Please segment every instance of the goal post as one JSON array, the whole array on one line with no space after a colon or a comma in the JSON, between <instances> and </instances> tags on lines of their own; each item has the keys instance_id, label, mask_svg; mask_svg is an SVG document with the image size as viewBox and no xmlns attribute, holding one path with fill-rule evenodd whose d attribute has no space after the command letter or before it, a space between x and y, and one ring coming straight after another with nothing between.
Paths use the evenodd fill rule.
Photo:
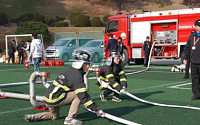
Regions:
<instances>
[{"instance_id":1,"label":"goal post","mask_svg":"<svg viewBox=\"0 0 200 125\"><path fill-rule=\"evenodd\" d=\"M33 35L31 34L21 34L19 35L5 35L5 39L6 51L6 59L8 56L8 38L14 38L14 39L16 42L16 47L18 43L17 41L17 37L30 37ZM38 35L40 38L43 43L43 38L41 34L38 34Z\"/></svg>"}]
</instances>

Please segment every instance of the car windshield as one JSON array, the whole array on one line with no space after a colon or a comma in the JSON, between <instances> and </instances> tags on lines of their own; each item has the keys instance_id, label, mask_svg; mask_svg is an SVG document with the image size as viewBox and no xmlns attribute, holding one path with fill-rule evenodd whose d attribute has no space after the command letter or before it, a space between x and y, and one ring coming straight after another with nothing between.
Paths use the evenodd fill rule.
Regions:
<instances>
[{"instance_id":1,"label":"car windshield","mask_svg":"<svg viewBox=\"0 0 200 125\"><path fill-rule=\"evenodd\" d=\"M87 42L84 46L85 47L98 47L100 45L101 41L91 41Z\"/></svg>"},{"instance_id":2,"label":"car windshield","mask_svg":"<svg viewBox=\"0 0 200 125\"><path fill-rule=\"evenodd\" d=\"M71 40L58 40L54 43L52 44L55 46L64 46Z\"/></svg>"}]
</instances>

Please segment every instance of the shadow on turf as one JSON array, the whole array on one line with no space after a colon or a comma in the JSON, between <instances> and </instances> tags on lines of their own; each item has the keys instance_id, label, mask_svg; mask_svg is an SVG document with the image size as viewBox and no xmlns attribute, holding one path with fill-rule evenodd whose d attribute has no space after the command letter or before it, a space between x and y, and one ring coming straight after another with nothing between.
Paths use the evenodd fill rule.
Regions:
<instances>
[{"instance_id":1,"label":"shadow on turf","mask_svg":"<svg viewBox=\"0 0 200 125\"><path fill-rule=\"evenodd\" d=\"M132 93L130 94L134 94L133 95L138 97L139 98L144 98L150 96L154 94L164 93L164 91L152 91L154 92L140 93L134 93L135 94ZM121 99L126 100L134 100L134 99L124 94L121 94L120 97ZM112 100L111 99L113 95L114 94L110 94L108 97L108 100ZM96 100L100 100L100 98L95 98L97 99L92 99L93 101Z\"/></svg>"},{"instance_id":2,"label":"shadow on turf","mask_svg":"<svg viewBox=\"0 0 200 125\"><path fill-rule=\"evenodd\" d=\"M132 112L136 110L147 108L153 107L149 105L140 105L138 106L126 106L114 108L106 109L102 110L107 113L118 117L122 117L124 115L130 114ZM102 117L97 117L96 114L88 112L86 112L84 113L78 114L77 119L82 119L83 123L85 121L87 121L95 120ZM60 117L64 119L66 117ZM111 121L110 119L109 121Z\"/></svg>"},{"instance_id":3,"label":"shadow on turf","mask_svg":"<svg viewBox=\"0 0 200 125\"><path fill-rule=\"evenodd\" d=\"M154 92L141 93L136 93L132 94L140 98L144 98L150 96L154 94L164 93L164 91L152 91ZM125 96L125 95L124 94L124 96Z\"/></svg>"},{"instance_id":4,"label":"shadow on turf","mask_svg":"<svg viewBox=\"0 0 200 125\"><path fill-rule=\"evenodd\" d=\"M126 106L114 108L106 109L102 110L105 112L118 117L122 117L124 115L130 114L132 112L136 110L148 108L152 107L152 105L139 105L137 106ZM86 112L84 113L78 114L77 118L80 119L84 119L81 121L85 122L83 121L87 121L94 120L99 118L101 117L97 117L96 114L90 112ZM144 98L152 95L155 94L163 93L165 91L155 91L153 92L143 93L139 93L133 94L136 96L140 98ZM134 99L126 95L121 95L121 98L124 100L132 100L130 101L134 100ZM60 118L62 119L66 118L64 117L64 116Z\"/></svg>"}]
</instances>

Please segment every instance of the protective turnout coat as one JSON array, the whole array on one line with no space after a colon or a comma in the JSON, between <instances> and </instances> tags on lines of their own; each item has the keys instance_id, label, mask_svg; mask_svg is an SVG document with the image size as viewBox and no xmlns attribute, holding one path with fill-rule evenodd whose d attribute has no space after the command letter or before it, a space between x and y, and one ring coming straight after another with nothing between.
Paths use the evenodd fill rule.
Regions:
<instances>
[{"instance_id":1,"label":"protective turnout coat","mask_svg":"<svg viewBox=\"0 0 200 125\"><path fill-rule=\"evenodd\" d=\"M84 73L82 69L76 69L72 67L71 67L67 69L62 73L54 80L53 84L49 85L51 86L47 88L44 99L44 102L49 105L55 105L59 103L66 97L68 92L70 91L74 91L77 95L80 100L81 104L82 104L86 107L92 110L92 111L96 111L98 108L98 106L92 101L90 96L87 91L84 81L83 77L85 73Z\"/></svg>"},{"instance_id":2,"label":"protective turnout coat","mask_svg":"<svg viewBox=\"0 0 200 125\"><path fill-rule=\"evenodd\" d=\"M127 86L127 79L124 71L123 71L121 63L120 64L116 64L112 63L109 67L109 65L105 65L103 66L103 70L100 74L100 79L104 81L108 84L113 88L117 90L118 91L120 91L124 85L125 89ZM97 83L97 85L99 85L99 88L102 89L104 88L100 85L100 83Z\"/></svg>"}]
</instances>

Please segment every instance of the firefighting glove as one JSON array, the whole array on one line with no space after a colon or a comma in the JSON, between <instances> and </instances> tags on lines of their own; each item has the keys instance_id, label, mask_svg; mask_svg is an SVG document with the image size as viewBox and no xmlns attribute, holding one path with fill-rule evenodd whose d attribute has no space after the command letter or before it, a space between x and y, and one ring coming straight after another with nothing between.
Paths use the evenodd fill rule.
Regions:
<instances>
[{"instance_id":1,"label":"firefighting glove","mask_svg":"<svg viewBox=\"0 0 200 125\"><path fill-rule=\"evenodd\" d=\"M98 110L97 109L96 114L99 118L100 115L100 117L104 117L104 112L102 110Z\"/></svg>"},{"instance_id":2,"label":"firefighting glove","mask_svg":"<svg viewBox=\"0 0 200 125\"><path fill-rule=\"evenodd\" d=\"M123 86L122 85L122 90L121 88L120 93L125 93L125 88L127 87Z\"/></svg>"}]
</instances>

